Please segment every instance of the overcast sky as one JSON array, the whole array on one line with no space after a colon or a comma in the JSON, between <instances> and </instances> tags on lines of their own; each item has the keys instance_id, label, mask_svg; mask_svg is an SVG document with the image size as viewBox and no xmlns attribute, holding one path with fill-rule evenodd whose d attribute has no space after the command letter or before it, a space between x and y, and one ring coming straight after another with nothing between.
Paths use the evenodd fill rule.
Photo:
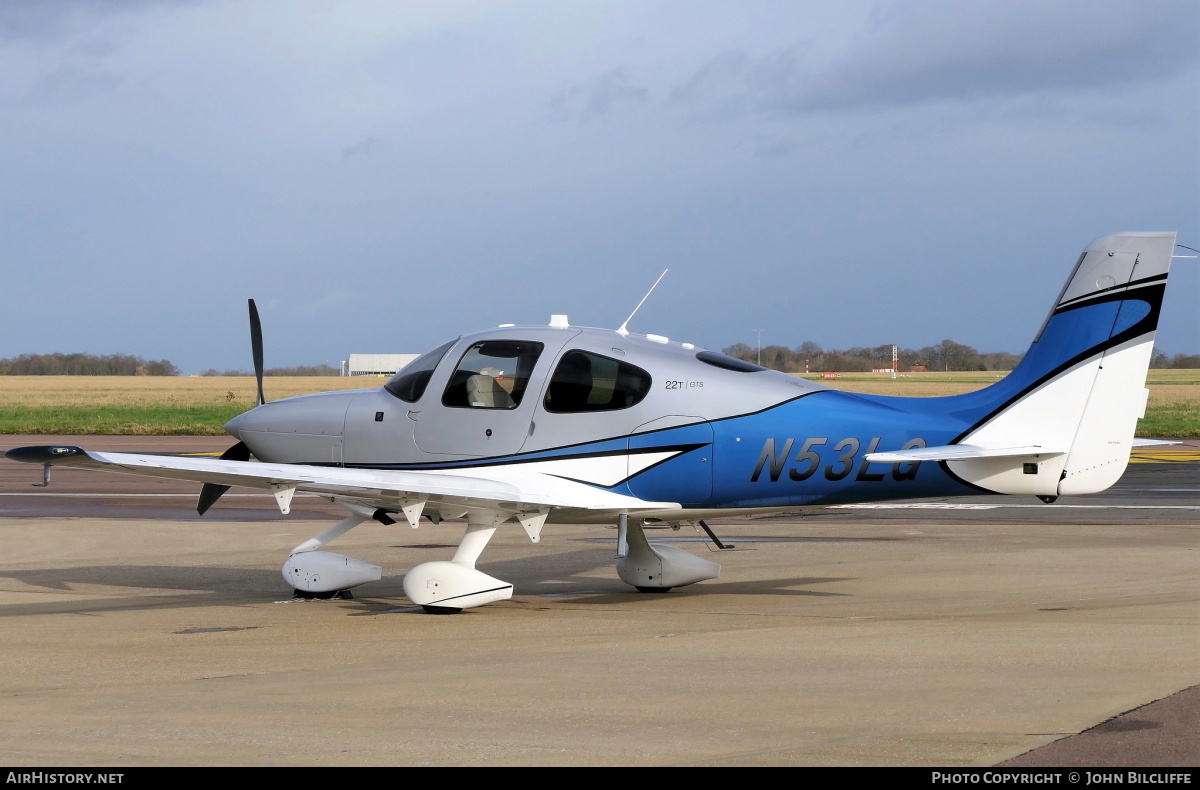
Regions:
<instances>
[{"instance_id":1,"label":"overcast sky","mask_svg":"<svg viewBox=\"0 0 1200 790\"><path fill-rule=\"evenodd\" d=\"M717 349L739 342L789 345L922 347L949 338L988 351L1024 352L1085 243L1121 230L1177 230L1180 243L1200 249L1200 4L1192 0L679 1L414 2L338 0L2 0L0 9L0 357L51 352L125 353L174 361L185 373L251 367L245 299L254 296L263 315L267 366L338 363L352 353L416 353L456 335L505 323L546 323L551 313L568 313L572 323L617 328L665 267L671 271L630 327ZM1178 259L1168 289L1157 345L1169 354L1200 352L1200 260Z\"/></svg>"}]
</instances>

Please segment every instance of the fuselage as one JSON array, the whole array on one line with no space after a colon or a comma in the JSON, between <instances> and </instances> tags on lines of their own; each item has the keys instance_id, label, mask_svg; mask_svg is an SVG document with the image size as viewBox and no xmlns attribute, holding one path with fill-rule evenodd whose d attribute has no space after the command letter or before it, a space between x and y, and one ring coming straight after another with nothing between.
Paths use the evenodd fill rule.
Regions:
<instances>
[{"instance_id":1,"label":"fuselage","mask_svg":"<svg viewBox=\"0 0 1200 790\"><path fill-rule=\"evenodd\" d=\"M908 399L881 399L848 393L665 338L570 326L504 327L461 337L416 360L380 389L325 393L268 402L226 425L261 461L368 468L427 469L533 464L541 471L648 500L680 502L685 509L770 508L963 492L970 490L933 463L873 464L864 461L865 453L946 443L967 425L927 407L911 411L902 406Z\"/></svg>"},{"instance_id":2,"label":"fuselage","mask_svg":"<svg viewBox=\"0 0 1200 790\"><path fill-rule=\"evenodd\" d=\"M992 385L970 393L939 398L872 396L842 392L660 336L574 327L561 315L542 327L506 327L456 338L416 359L380 388L297 397L262 405L225 425L240 440L217 459L92 452L66 444L13 448L5 458L42 465L45 485L55 464L203 482L197 510L202 516L232 484L270 490L285 515L297 490L324 496L350 514L294 549L282 571L299 595L332 595L381 577L382 568L318 548L367 520L390 523L466 519L466 530L452 559L424 562L404 575L404 594L433 613L458 611L511 597L513 586L474 567L498 526L516 521L534 543L546 522L616 524L619 578L642 591L660 591L719 577L720 565L671 545L651 545L641 526L649 521L679 523L718 515L890 499L968 494L976 491L1037 497L1043 501L1106 490L1123 475L1148 395L1144 385L1175 242L1171 232L1134 232L1105 235L1086 246L1018 367ZM262 369L256 309L250 306L256 372Z\"/></svg>"},{"instance_id":3,"label":"fuselage","mask_svg":"<svg viewBox=\"0 0 1200 790\"><path fill-rule=\"evenodd\" d=\"M15 448L5 456L34 464L111 468L204 482L198 509L202 514L230 486L248 480L272 490L285 513L294 490L307 489L340 502L359 517L385 518L402 510L408 520L473 517L478 530L488 518L517 517L532 535L552 512L556 521L633 515L677 522L709 513L986 492L1037 497L1043 501L1104 491L1123 475L1147 399L1145 381L1176 237L1172 232L1130 232L1100 237L1086 246L1018 367L995 383L975 392L939 398L906 398L845 393L663 337L570 326L563 315L540 327L505 326L451 340L409 364L381 388L290 398L258 407L225 425L241 441L216 460L163 462L62 446ZM252 456L275 466L251 470L245 462Z\"/></svg>"}]
</instances>

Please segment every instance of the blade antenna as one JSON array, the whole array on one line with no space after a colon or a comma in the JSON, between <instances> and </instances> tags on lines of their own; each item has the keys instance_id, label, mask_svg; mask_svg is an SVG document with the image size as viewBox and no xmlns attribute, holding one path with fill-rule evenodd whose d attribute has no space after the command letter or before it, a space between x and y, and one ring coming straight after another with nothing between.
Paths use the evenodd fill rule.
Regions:
<instances>
[{"instance_id":1,"label":"blade antenna","mask_svg":"<svg viewBox=\"0 0 1200 790\"><path fill-rule=\"evenodd\" d=\"M257 405L261 407L265 402L263 387L263 378L264 374L262 329L258 311L253 299L249 299L249 313L254 370L257 383Z\"/></svg>"},{"instance_id":2,"label":"blade antenna","mask_svg":"<svg viewBox=\"0 0 1200 790\"><path fill-rule=\"evenodd\" d=\"M618 334L624 335L628 335L627 325L632 319L657 286L669 271L669 268L662 273L639 303L634 310L621 326L616 330Z\"/></svg>"}]
</instances>

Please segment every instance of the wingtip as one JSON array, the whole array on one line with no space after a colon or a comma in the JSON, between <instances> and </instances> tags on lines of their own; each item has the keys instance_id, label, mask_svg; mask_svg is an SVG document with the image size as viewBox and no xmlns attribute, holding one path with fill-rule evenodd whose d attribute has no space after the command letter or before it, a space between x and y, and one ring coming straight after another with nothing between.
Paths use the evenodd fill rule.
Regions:
<instances>
[{"instance_id":1,"label":"wingtip","mask_svg":"<svg viewBox=\"0 0 1200 790\"><path fill-rule=\"evenodd\" d=\"M27 463L44 464L57 462L75 455L87 455L82 448L76 446L54 445L36 445L13 448L5 452L5 457L10 460Z\"/></svg>"}]
</instances>

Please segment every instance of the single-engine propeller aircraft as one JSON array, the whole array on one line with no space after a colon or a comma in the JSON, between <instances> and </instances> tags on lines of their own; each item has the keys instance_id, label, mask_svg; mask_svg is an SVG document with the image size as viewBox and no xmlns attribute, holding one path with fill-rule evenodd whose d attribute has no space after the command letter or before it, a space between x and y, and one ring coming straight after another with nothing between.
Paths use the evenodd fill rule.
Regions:
<instances>
[{"instance_id":1,"label":"single-engine propeller aircraft","mask_svg":"<svg viewBox=\"0 0 1200 790\"><path fill-rule=\"evenodd\" d=\"M309 395L263 402L261 336L252 302L251 321L260 404L224 426L239 441L219 459L96 452L73 446L33 446L8 450L8 459L44 465L44 483L56 464L203 482L198 510L202 514L232 485L271 490L285 514L296 491L313 492L345 508L349 516L294 549L282 568L285 580L303 596L329 597L381 577L381 567L318 549L368 519L388 524L466 519L466 531L452 559L418 564L403 579L404 594L431 613L448 613L512 597L513 586L475 568L496 528L513 521L536 543L544 523L610 523L619 527L618 576L640 591L661 591L718 577L721 566L673 546L650 544L641 528L646 524L704 524L705 518L877 500L990 493L1036 496L1044 501L1105 490L1123 474L1146 401L1145 380L1175 241L1174 232L1112 234L1088 244L1020 364L1008 376L979 392L936 398L885 397L844 392L653 334L584 328L556 314L547 326L503 327L457 337L416 359L380 388Z\"/></svg>"}]
</instances>

